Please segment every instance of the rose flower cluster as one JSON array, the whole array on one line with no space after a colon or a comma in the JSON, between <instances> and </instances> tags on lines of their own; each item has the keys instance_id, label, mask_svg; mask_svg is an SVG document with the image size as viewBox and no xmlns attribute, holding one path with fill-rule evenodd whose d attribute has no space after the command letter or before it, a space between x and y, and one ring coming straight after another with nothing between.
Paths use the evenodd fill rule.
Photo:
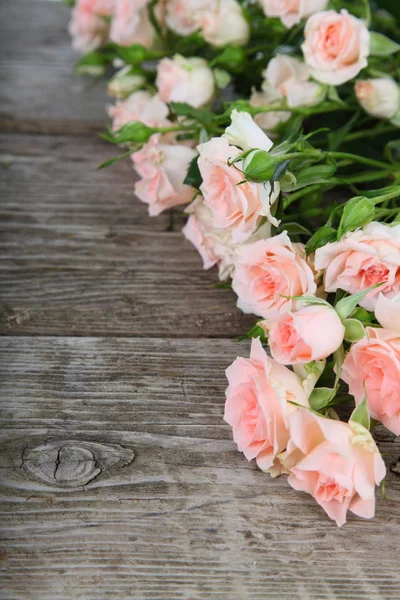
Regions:
<instances>
[{"instance_id":1,"label":"rose flower cluster","mask_svg":"<svg viewBox=\"0 0 400 600\"><path fill-rule=\"evenodd\" d=\"M251 339L250 357L238 357L226 371L228 381L224 419L231 427L239 451L273 477L284 474L292 488L310 494L337 525L345 524L348 511L366 519L375 515L375 486L384 483L386 468L370 430L379 422L396 435L400 434L400 146L397 138L400 125L400 55L400 19L375 0L372 11L368 1L320 0L77 0L72 10L70 29L74 47L84 53L76 68L82 74L103 75L111 65L114 70L107 92L116 100L107 107L109 122L103 137L123 151L101 168L127 156L136 174L135 196L147 205L151 217L181 205L187 219L182 234L198 251L205 269L217 266L222 288L228 287L236 294L238 309L255 316L254 327L240 339Z\"/></svg>"}]
</instances>

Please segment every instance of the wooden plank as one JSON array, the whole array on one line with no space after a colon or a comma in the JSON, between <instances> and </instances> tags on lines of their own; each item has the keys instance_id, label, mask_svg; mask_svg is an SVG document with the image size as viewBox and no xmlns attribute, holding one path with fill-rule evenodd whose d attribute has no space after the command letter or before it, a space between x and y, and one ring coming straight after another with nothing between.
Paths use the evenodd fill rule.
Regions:
<instances>
[{"instance_id":1,"label":"wooden plank","mask_svg":"<svg viewBox=\"0 0 400 600\"><path fill-rule=\"evenodd\" d=\"M70 9L61 2L34 2L26 0L0 0L0 130L9 131L56 133L80 133L93 130L99 131L103 128L105 120L105 105L108 101L105 92L105 81L94 85L91 79L79 77L73 72L73 65L80 56L71 49L71 42L67 29Z\"/></svg>"},{"instance_id":2,"label":"wooden plank","mask_svg":"<svg viewBox=\"0 0 400 600\"><path fill-rule=\"evenodd\" d=\"M0 328L4 334L21 333L55 335L148 335L233 337L248 330L255 318L241 314L235 307L235 295L229 290L215 289L217 272L203 272L198 254L178 231L172 231L171 215L166 213L157 218L149 219L145 205L133 198L134 173L129 162L119 163L108 169L96 171L98 164L114 154L115 150L102 141L91 137L4 135L0 138L2 149L1 158L2 234L0 242L0 299L1 305ZM176 215L174 228L179 229L184 219Z\"/></svg>"},{"instance_id":3,"label":"wooden plank","mask_svg":"<svg viewBox=\"0 0 400 600\"><path fill-rule=\"evenodd\" d=\"M223 370L238 352L248 352L247 341L239 346L228 340L107 339L6 337L0 340L2 427L1 473L3 482L2 510L3 552L0 567L4 600L96 600L108 598L130 600L222 599L227 600L361 600L387 600L400 597L399 544L400 527L399 510L400 488L398 474L388 471L388 501L378 500L376 519L367 522L350 515L348 524L339 530L308 496L292 491L283 477L274 480L257 470L235 451L229 427L222 421L225 380ZM388 467L399 459L399 441L379 427L376 434Z\"/></svg>"}]
</instances>

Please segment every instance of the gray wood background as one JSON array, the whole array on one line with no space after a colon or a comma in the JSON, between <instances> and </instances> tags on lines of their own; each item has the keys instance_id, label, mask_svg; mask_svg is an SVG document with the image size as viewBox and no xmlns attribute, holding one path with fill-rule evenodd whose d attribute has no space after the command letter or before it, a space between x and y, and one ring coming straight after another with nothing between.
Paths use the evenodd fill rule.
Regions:
<instances>
[{"instance_id":1,"label":"gray wood background","mask_svg":"<svg viewBox=\"0 0 400 600\"><path fill-rule=\"evenodd\" d=\"M350 515L348 524L339 530L308 496L293 492L284 479L271 480L236 452L229 428L222 420L225 384L224 369L239 353L248 352L248 343L237 344L232 339L253 321L236 310L232 292L214 288L216 272L203 272L197 254L179 233L182 220L178 213L148 219L146 207L133 199L133 174L128 161L101 172L95 168L115 151L94 135L104 127L105 88L73 76L74 56L67 33L68 9L58 3L23 0L0 0L0 67L1 289L0 326L2 431L1 436L1 598L5 600L269 600L347 600L400 598L399 534L400 530L400 444L380 426L375 435L388 466L387 501L378 499L376 519L368 522Z\"/></svg>"}]
</instances>

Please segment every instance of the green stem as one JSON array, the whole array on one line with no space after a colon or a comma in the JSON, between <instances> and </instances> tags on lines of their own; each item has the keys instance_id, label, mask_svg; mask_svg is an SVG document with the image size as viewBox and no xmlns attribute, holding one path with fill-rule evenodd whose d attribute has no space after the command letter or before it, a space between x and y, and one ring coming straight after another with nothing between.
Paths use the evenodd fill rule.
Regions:
<instances>
[{"instance_id":1,"label":"green stem","mask_svg":"<svg viewBox=\"0 0 400 600\"><path fill-rule=\"evenodd\" d=\"M321 184L313 184L315 185L308 186L297 191L285 198L283 202L283 209L285 209L295 201L301 198L309 193L320 190L321 188ZM324 188L324 190L326 189L330 189L328 188Z\"/></svg>"},{"instance_id":2,"label":"green stem","mask_svg":"<svg viewBox=\"0 0 400 600\"><path fill-rule=\"evenodd\" d=\"M385 178L390 172L386 172L382 170L364 174L363 173L341 179L342 178L332 178L328 185L314 184L301 189L287 196L283 204L284 209L300 198L308 194L319 190L326 191L336 186L350 186L356 183L364 183ZM392 192L378 200L380 202L395 197L394 192Z\"/></svg>"},{"instance_id":3,"label":"green stem","mask_svg":"<svg viewBox=\"0 0 400 600\"><path fill-rule=\"evenodd\" d=\"M369 137L374 137L381 134L393 132L398 130L398 128L394 126L383 126L385 127L367 129L363 131L359 131L349 134L344 138L343 142L348 142Z\"/></svg>"},{"instance_id":4,"label":"green stem","mask_svg":"<svg viewBox=\"0 0 400 600\"><path fill-rule=\"evenodd\" d=\"M393 172L394 166L384 162L378 161L365 157L349 153L339 152L328 152L324 152L327 157L350 160L353 162L356 162L377 168L387 170L391 169Z\"/></svg>"},{"instance_id":5,"label":"green stem","mask_svg":"<svg viewBox=\"0 0 400 600\"><path fill-rule=\"evenodd\" d=\"M392 191L382 195L383 196L376 196L372 198L369 198L375 203L373 204L378 204L387 200L388 200L399 197L400 195L400 186L395 187Z\"/></svg>"}]
</instances>

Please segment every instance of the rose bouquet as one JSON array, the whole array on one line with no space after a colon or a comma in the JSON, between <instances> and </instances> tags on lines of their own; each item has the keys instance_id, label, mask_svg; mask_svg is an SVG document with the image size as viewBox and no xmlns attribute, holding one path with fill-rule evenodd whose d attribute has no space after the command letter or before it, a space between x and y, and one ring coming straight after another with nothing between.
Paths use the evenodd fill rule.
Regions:
<instances>
[{"instance_id":1,"label":"rose bouquet","mask_svg":"<svg viewBox=\"0 0 400 600\"><path fill-rule=\"evenodd\" d=\"M239 451L272 476L287 474L290 486L310 494L339 526L346 522L347 510L369 519L375 512L375 487L384 481L385 465L369 430L379 420L393 433L400 435L400 145L398 135L400 124L400 7L394 0L78 0L73 8L70 26L74 46L85 53L76 66L79 71L102 76L112 64L114 70L107 90L117 101L107 109L110 121L104 138L124 151L103 166L128 156L139 178L135 186L135 196L148 205L150 216L182 204L188 220L182 231L199 252L205 269L218 266L221 286L232 287L240 309L259 318L244 338L252 338L250 358L237 358L226 372L229 384L226 395L225 419L231 426ZM336 406L346 403L351 407L348 420L339 420Z\"/></svg>"}]
</instances>

